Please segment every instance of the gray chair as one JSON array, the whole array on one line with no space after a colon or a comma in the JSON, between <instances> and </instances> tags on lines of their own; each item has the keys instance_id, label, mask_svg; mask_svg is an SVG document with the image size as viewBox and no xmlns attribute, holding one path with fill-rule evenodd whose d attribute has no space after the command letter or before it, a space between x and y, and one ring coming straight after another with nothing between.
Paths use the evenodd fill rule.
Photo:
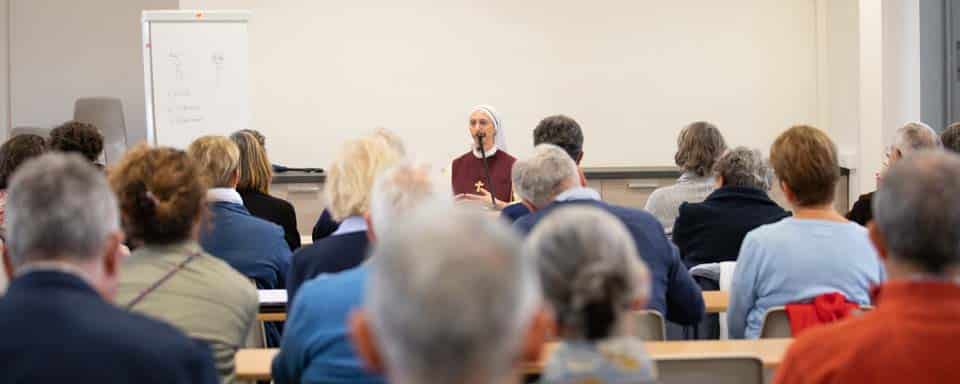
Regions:
<instances>
[{"instance_id":1,"label":"gray chair","mask_svg":"<svg viewBox=\"0 0 960 384\"><path fill-rule=\"evenodd\" d=\"M630 312L634 326L634 331L633 336L646 341L662 341L666 340L665 321L663 315L657 311L649 310L641 310Z\"/></svg>"},{"instance_id":2,"label":"gray chair","mask_svg":"<svg viewBox=\"0 0 960 384\"><path fill-rule=\"evenodd\" d=\"M75 101L74 120L96 126L104 136L104 164L111 164L120 160L127 149L127 136L122 103L119 98L97 97L81 98Z\"/></svg>"},{"instance_id":3,"label":"gray chair","mask_svg":"<svg viewBox=\"0 0 960 384\"><path fill-rule=\"evenodd\" d=\"M762 361L755 357L746 357L732 356L730 357L677 358L665 358L655 360L659 378L661 384L701 384L705 383L718 384L764 384L764 371Z\"/></svg>"},{"instance_id":4,"label":"gray chair","mask_svg":"<svg viewBox=\"0 0 960 384\"><path fill-rule=\"evenodd\" d=\"M760 338L789 338L793 337L790 322L786 310L784 306L779 306L768 309L764 316L760 334ZM864 305L859 307L859 313L852 313L851 316L856 316L860 313L869 311L874 308L869 305Z\"/></svg>"}]
</instances>

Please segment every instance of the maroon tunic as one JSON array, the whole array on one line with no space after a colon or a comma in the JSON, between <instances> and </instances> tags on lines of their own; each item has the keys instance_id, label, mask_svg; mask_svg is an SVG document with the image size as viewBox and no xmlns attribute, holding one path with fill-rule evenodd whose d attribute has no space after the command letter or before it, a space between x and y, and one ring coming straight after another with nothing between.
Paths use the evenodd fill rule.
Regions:
<instances>
[{"instance_id":1,"label":"maroon tunic","mask_svg":"<svg viewBox=\"0 0 960 384\"><path fill-rule=\"evenodd\" d=\"M491 192L484 175L483 161L475 156L471 151L453 160L451 168L452 184L454 194L479 194L477 185ZM516 159L502 150L498 150L494 155L487 158L490 174L490 182L494 184L495 197L501 201L508 202L512 201L512 186L511 175L512 167Z\"/></svg>"}]
</instances>

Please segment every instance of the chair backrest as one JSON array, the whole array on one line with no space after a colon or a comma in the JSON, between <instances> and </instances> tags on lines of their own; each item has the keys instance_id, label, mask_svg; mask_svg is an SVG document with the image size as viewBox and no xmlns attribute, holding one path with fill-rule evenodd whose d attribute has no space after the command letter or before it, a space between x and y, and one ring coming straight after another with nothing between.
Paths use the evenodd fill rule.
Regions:
<instances>
[{"instance_id":1,"label":"chair backrest","mask_svg":"<svg viewBox=\"0 0 960 384\"><path fill-rule=\"evenodd\" d=\"M663 315L657 311L651 310L640 310L638 311L631 311L630 315L634 325L634 331L633 336L646 341L664 341L666 338L665 321Z\"/></svg>"},{"instance_id":2,"label":"chair backrest","mask_svg":"<svg viewBox=\"0 0 960 384\"><path fill-rule=\"evenodd\" d=\"M761 360L755 357L733 357L672 358L657 359L656 363L660 384L701 384L705 383L718 384L763 384L764 380L763 364Z\"/></svg>"},{"instance_id":3,"label":"chair backrest","mask_svg":"<svg viewBox=\"0 0 960 384\"><path fill-rule=\"evenodd\" d=\"M768 309L764 316L760 334L760 338L789 338L793 337L792 330L787 312L784 306L779 306ZM868 312L874 308L869 305L862 305L859 309L860 312ZM851 316L856 316L857 314L855 309Z\"/></svg>"},{"instance_id":4,"label":"chair backrest","mask_svg":"<svg viewBox=\"0 0 960 384\"><path fill-rule=\"evenodd\" d=\"M122 101L118 98L98 97L76 99L75 103L74 120L96 126L104 136L104 159L106 165L119 161L127 149L127 135L124 117Z\"/></svg>"},{"instance_id":5,"label":"chair backrest","mask_svg":"<svg viewBox=\"0 0 960 384\"><path fill-rule=\"evenodd\" d=\"M30 127L22 127L16 127L11 130L9 137L11 137L22 134L33 134L41 136L45 138L49 137L49 134L51 130L50 128Z\"/></svg>"},{"instance_id":6,"label":"chair backrest","mask_svg":"<svg viewBox=\"0 0 960 384\"><path fill-rule=\"evenodd\" d=\"M786 310L784 306L779 306L768 309L765 313L761 329L760 338L788 338L792 337L792 331L789 319Z\"/></svg>"}]
</instances>

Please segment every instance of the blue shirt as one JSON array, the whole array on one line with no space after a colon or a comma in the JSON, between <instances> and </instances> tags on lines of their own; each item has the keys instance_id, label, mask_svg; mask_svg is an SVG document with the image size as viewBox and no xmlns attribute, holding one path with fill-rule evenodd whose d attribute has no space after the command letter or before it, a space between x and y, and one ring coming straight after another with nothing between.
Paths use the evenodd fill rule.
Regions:
<instances>
[{"instance_id":1,"label":"blue shirt","mask_svg":"<svg viewBox=\"0 0 960 384\"><path fill-rule=\"evenodd\" d=\"M748 233L743 242L735 270L728 314L730 338L758 338L761 330L763 318L767 310L773 307L810 300L822 294L838 292L846 296L847 300L863 305L870 305L869 289L885 280L885 272L865 229L852 222L845 223L821 220L786 218L779 222L762 226Z\"/></svg>"},{"instance_id":2,"label":"blue shirt","mask_svg":"<svg viewBox=\"0 0 960 384\"><path fill-rule=\"evenodd\" d=\"M384 383L383 378L367 372L349 340L348 317L352 310L361 307L368 273L368 266L364 264L338 274L322 275L303 284L298 293L298 297L290 309L280 350L272 365L272 376L275 383L366 383L377 384Z\"/></svg>"}]
</instances>

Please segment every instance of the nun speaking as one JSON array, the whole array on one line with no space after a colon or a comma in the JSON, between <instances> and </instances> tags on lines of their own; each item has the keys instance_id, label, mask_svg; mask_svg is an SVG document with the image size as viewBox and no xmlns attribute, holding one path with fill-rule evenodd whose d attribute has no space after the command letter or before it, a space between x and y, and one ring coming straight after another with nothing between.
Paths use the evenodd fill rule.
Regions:
<instances>
[{"instance_id":1,"label":"nun speaking","mask_svg":"<svg viewBox=\"0 0 960 384\"><path fill-rule=\"evenodd\" d=\"M452 189L458 200L470 200L490 204L496 209L501 209L512 200L513 190L511 175L512 167L516 159L506 152L505 134L502 121L494 108L487 105L473 107L469 115L468 126L472 149L452 161L451 169Z\"/></svg>"}]
</instances>

